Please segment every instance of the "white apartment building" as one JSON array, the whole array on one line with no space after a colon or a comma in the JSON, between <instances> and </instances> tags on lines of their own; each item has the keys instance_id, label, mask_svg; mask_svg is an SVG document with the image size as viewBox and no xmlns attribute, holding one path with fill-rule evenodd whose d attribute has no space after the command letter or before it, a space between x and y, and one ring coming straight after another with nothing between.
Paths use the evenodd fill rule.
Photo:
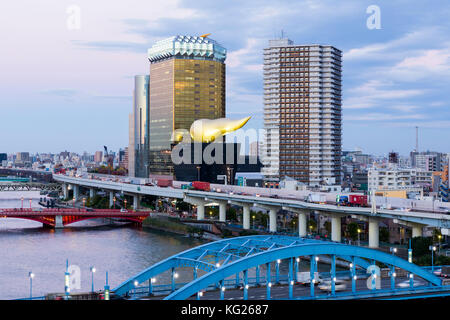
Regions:
<instances>
[{"instance_id":1,"label":"white apartment building","mask_svg":"<svg viewBox=\"0 0 450 320\"><path fill-rule=\"evenodd\" d=\"M418 169L385 168L370 168L368 171L368 188L369 192L379 190L389 190L408 189L420 187L427 185L432 185L432 171L426 171Z\"/></svg>"},{"instance_id":2,"label":"white apartment building","mask_svg":"<svg viewBox=\"0 0 450 320\"><path fill-rule=\"evenodd\" d=\"M263 175L267 181L279 181L281 177L288 176L296 180L316 187L333 177L338 185L341 179L340 169L341 165L341 51L331 46L313 45L294 45L290 39L269 40L269 47L264 50L264 126L266 133L263 149L264 161Z\"/></svg>"}]
</instances>

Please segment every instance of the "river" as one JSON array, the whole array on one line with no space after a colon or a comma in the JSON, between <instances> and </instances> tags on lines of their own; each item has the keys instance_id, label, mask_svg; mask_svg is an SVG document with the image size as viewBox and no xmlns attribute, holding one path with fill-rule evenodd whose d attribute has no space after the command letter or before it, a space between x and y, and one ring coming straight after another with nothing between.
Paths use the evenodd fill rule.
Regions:
<instances>
[{"instance_id":1,"label":"river","mask_svg":"<svg viewBox=\"0 0 450 320\"><path fill-rule=\"evenodd\" d=\"M20 219L0 218L0 299L8 299L25 298L29 296L30 288L29 271L33 272L35 276L32 283L33 296L40 296L53 292L64 292L64 275L67 258L70 265L79 266L81 273L80 289L73 289L72 292L87 292L91 290L91 279L90 266L95 266L94 285L96 290L102 289L105 283L105 274L108 270L109 284L112 288L151 265L174 254L203 243L202 241L143 228L123 226L99 225L99 221L90 220L76 223L63 229L58 230L43 228L41 223ZM29 199L32 199L31 207L39 207L39 192L9 192L0 192L0 208L20 208L22 204L21 198L25 197L23 203L25 208L29 208L30 204ZM168 274L157 280L168 283ZM183 271L179 275L184 276Z\"/></svg>"},{"instance_id":2,"label":"river","mask_svg":"<svg viewBox=\"0 0 450 320\"><path fill-rule=\"evenodd\" d=\"M21 219L7 218L0 218L0 299L28 298L30 294L30 285L29 272L33 272L32 293L34 297L64 291L64 276L67 258L70 266L80 269L80 279L79 286L70 289L72 293L89 292L91 288L91 265L97 269L94 275L94 290L101 290L105 284L105 276L107 271L111 289L150 266L174 254L205 243L206 242L182 236L129 225L122 226L105 224L102 220L88 220L75 223L62 229L43 228L41 223ZM23 208L30 208L30 198L32 207L40 207L38 203L40 197L39 192L8 192L0 192L0 208L21 208L23 199ZM179 277L178 282L192 281L192 268L182 268L177 270ZM157 277L155 285L170 283L170 276L168 271ZM301 260L298 271L309 271L309 261ZM284 260L280 267L281 274L288 274L288 262ZM329 271L329 266L319 263L319 271ZM254 277L254 267L249 272L249 277ZM199 271L199 277L203 272Z\"/></svg>"}]
</instances>

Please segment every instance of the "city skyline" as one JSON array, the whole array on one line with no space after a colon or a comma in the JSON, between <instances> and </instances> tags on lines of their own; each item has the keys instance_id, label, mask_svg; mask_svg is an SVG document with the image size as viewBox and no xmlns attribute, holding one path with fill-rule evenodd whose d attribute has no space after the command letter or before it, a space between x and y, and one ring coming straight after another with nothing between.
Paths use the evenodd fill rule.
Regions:
<instances>
[{"instance_id":1,"label":"city skyline","mask_svg":"<svg viewBox=\"0 0 450 320\"><path fill-rule=\"evenodd\" d=\"M450 149L448 141L437 138L450 134L450 116L445 107L448 99L444 93L450 79L450 48L448 37L449 22L444 19L449 14L449 7L441 0L435 7L425 10L424 4L409 5L401 0L391 4L378 4L381 12L381 29L369 29L366 24L369 15L365 10L373 3L349 1L336 10L331 1L275 2L251 1L211 6L201 2L190 4L177 1L151 4L147 5L136 2L135 6L107 8L103 15L100 6L81 1L77 4L80 10L80 29L70 30L66 23L72 11L67 12L70 4L45 1L43 7L32 13L20 11L21 21L29 21L24 25L18 22L19 9L16 4L7 4L6 11L10 13L4 20L5 55L1 63L4 76L1 87L3 124L0 135L7 138L13 130L15 137L3 140L2 152L56 152L68 149L78 152L101 150L104 144L115 151L128 145L128 115L132 102L133 78L135 74L145 74L148 68L146 53L152 42L177 34L202 34L208 32L228 49L227 66L227 117L240 118L244 109L253 116L248 127L262 128L263 93L262 50L270 39L280 37L283 29L286 36L298 43L330 44L343 50L343 150L353 150L358 147L371 154L386 154L393 149L405 156L415 148L415 126L419 126L419 151L429 150L445 152ZM23 94L23 79L27 79L27 94ZM243 19L245 12L253 12L249 18ZM14 30L15 38L11 37L7 30ZM29 49L33 47L31 55L26 55ZM40 124L46 125L37 131ZM13 129L19 124L20 130Z\"/></svg>"}]
</instances>

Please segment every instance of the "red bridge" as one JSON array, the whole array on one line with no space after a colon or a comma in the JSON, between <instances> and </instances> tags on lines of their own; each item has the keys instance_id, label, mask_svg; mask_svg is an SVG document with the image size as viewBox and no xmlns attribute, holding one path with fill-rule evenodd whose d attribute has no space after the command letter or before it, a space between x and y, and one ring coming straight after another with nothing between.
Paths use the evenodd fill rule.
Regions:
<instances>
[{"instance_id":1,"label":"red bridge","mask_svg":"<svg viewBox=\"0 0 450 320\"><path fill-rule=\"evenodd\" d=\"M62 227L69 224L84 220L98 218L117 218L141 224L143 220L150 215L150 211L139 211L110 209L102 209L70 208L66 209L60 208L32 209L21 209L14 208L12 209L0 209L0 218L18 218L36 221L52 227Z\"/></svg>"}]
</instances>

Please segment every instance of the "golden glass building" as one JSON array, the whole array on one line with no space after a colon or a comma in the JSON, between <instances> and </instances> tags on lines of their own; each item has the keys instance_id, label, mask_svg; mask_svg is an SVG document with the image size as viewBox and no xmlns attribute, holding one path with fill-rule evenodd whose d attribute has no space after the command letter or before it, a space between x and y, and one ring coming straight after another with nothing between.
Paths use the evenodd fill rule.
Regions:
<instances>
[{"instance_id":1,"label":"golden glass building","mask_svg":"<svg viewBox=\"0 0 450 320\"><path fill-rule=\"evenodd\" d=\"M172 133L179 128L188 130L193 122L198 119L213 119L225 117L225 69L226 49L215 41L205 36L175 36L164 40L159 41L148 50L148 58L150 62L150 74L148 87L148 119L149 147L148 160L146 164L136 162L136 172L143 172L138 168L144 164L147 174L164 175L173 175L173 167L170 155Z\"/></svg>"}]
</instances>

